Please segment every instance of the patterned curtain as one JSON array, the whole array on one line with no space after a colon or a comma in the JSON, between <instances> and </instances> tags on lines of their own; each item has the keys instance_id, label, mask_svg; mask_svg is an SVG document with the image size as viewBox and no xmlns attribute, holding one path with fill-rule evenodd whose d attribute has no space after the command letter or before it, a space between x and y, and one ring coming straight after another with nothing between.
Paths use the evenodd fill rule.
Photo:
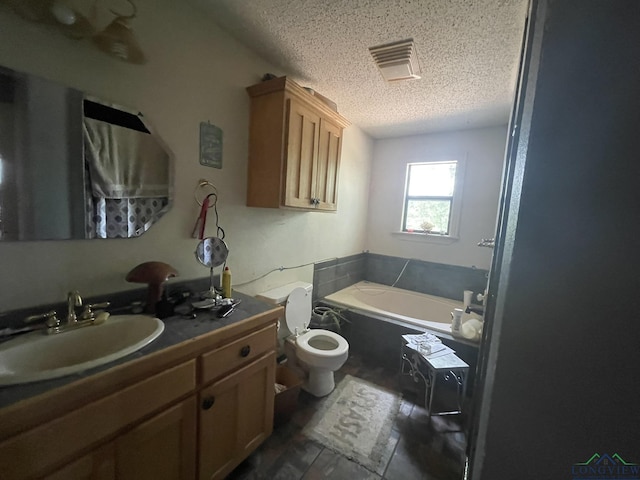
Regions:
<instances>
[{"instance_id":1,"label":"patterned curtain","mask_svg":"<svg viewBox=\"0 0 640 480\"><path fill-rule=\"evenodd\" d=\"M168 198L134 198L112 199L97 198L93 197L92 228L92 238L127 238L139 236L149 228L160 213L168 204Z\"/></svg>"},{"instance_id":2,"label":"patterned curtain","mask_svg":"<svg viewBox=\"0 0 640 480\"><path fill-rule=\"evenodd\" d=\"M109 199L102 198L92 195L91 182L87 180L85 184L86 212L86 238L128 238L138 236L145 232L159 216L168 203L168 197L146 198L131 198ZM89 178L90 173L85 162L85 175Z\"/></svg>"},{"instance_id":3,"label":"patterned curtain","mask_svg":"<svg viewBox=\"0 0 640 480\"><path fill-rule=\"evenodd\" d=\"M92 118L84 118L84 131L86 220L86 238L127 238L139 236L151 227L154 221L163 214L169 202L169 155L146 129L142 130L125 125L116 124Z\"/></svg>"}]
</instances>

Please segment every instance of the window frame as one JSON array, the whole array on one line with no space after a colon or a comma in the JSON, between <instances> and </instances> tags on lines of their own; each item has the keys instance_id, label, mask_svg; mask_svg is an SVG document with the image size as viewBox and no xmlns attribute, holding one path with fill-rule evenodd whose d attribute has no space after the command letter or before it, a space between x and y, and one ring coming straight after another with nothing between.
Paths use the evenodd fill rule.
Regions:
<instances>
[{"instance_id":1,"label":"window frame","mask_svg":"<svg viewBox=\"0 0 640 480\"><path fill-rule=\"evenodd\" d=\"M400 221L400 230L398 233L402 235L425 237L431 239L443 239L458 240L461 211L465 163L465 159L448 158L447 159L407 162L405 166L406 170L405 175L405 188L403 193L402 206L402 213ZM452 196L412 196L408 195L411 166L418 165L453 163L456 162L456 171L454 179L454 187ZM450 200L449 219L447 233L428 233L423 230L406 230L406 220L408 212L408 204L409 200L421 200L419 199L432 200Z\"/></svg>"}]
</instances>

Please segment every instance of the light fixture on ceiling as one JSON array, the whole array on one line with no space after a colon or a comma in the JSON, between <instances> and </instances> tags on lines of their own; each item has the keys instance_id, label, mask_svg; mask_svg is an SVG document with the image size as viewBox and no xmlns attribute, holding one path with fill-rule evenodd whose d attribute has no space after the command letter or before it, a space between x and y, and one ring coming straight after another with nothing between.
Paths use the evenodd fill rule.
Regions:
<instances>
[{"instance_id":1,"label":"light fixture on ceiling","mask_svg":"<svg viewBox=\"0 0 640 480\"><path fill-rule=\"evenodd\" d=\"M127 0L133 8L133 12L127 16L121 15L111 9L111 11L116 17L104 30L93 36L93 40L99 49L115 57L127 62L137 64L141 64L146 62L146 58L129 24L129 20L134 19L137 13L137 9L132 0Z\"/></svg>"},{"instance_id":2,"label":"light fixture on ceiling","mask_svg":"<svg viewBox=\"0 0 640 480\"><path fill-rule=\"evenodd\" d=\"M64 0L9 0L7 3L13 8L15 12L25 19L34 22L54 25L66 35L76 39L85 38L94 34L96 30L91 21L68 2Z\"/></svg>"},{"instance_id":3,"label":"light fixture on ceiling","mask_svg":"<svg viewBox=\"0 0 640 480\"><path fill-rule=\"evenodd\" d=\"M88 37L95 34L96 30L94 26L94 22L78 11L73 8L69 5L59 0L51 1L48 11L55 19L59 28L64 34L73 38L80 39ZM95 19L95 3L92 8L91 17Z\"/></svg>"},{"instance_id":4,"label":"light fixture on ceiling","mask_svg":"<svg viewBox=\"0 0 640 480\"><path fill-rule=\"evenodd\" d=\"M132 0L126 0L133 9L131 15L123 15L111 9L108 10L116 17L101 31L96 28L97 10L96 6L98 0L93 1L86 16L74 5L73 0L8 0L8 2L19 15L29 21L54 25L64 34L75 39L91 38L97 47L110 55L127 62L137 64L145 63L146 58L129 24L130 20L136 17L137 9Z\"/></svg>"},{"instance_id":5,"label":"light fixture on ceiling","mask_svg":"<svg viewBox=\"0 0 640 480\"><path fill-rule=\"evenodd\" d=\"M417 79L421 78L419 65L417 57L416 48L412 38L401 41L370 47L369 50L384 79L388 82L393 82L402 80Z\"/></svg>"}]
</instances>

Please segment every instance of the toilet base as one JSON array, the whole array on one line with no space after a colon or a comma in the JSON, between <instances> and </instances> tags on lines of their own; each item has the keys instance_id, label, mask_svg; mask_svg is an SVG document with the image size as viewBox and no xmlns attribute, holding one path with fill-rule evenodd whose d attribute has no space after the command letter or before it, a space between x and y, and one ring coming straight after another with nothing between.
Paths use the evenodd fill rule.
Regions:
<instances>
[{"instance_id":1,"label":"toilet base","mask_svg":"<svg viewBox=\"0 0 640 480\"><path fill-rule=\"evenodd\" d=\"M308 377L302 386L302 389L317 397L323 397L331 393L335 389L334 373L332 370L316 368L309 368Z\"/></svg>"}]
</instances>

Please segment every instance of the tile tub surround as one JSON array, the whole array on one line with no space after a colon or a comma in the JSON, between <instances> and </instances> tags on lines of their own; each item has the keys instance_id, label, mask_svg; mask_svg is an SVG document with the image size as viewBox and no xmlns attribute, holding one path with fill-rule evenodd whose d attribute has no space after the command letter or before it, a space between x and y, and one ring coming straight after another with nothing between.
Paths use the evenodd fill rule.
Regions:
<instances>
[{"instance_id":1,"label":"tile tub surround","mask_svg":"<svg viewBox=\"0 0 640 480\"><path fill-rule=\"evenodd\" d=\"M419 260L368 253L366 260L365 279L372 282L390 285L394 283L408 260L410 260L395 286L404 289L457 300L463 302L463 290L470 290L474 291L474 296L483 292L487 285L488 271L483 269L443 264Z\"/></svg>"},{"instance_id":2,"label":"tile tub surround","mask_svg":"<svg viewBox=\"0 0 640 480\"><path fill-rule=\"evenodd\" d=\"M315 301L353 284L365 279L364 277L366 269L367 253L361 253L346 257L334 259L319 263L314 264L313 285L314 285L313 294L313 300Z\"/></svg>"},{"instance_id":3,"label":"tile tub surround","mask_svg":"<svg viewBox=\"0 0 640 480\"><path fill-rule=\"evenodd\" d=\"M461 301L465 290L472 290L475 296L486 289L488 270L450 265L378 254L367 252L315 264L313 282L314 287L313 300L316 301L362 280L391 286L396 280L408 259L410 261L395 287Z\"/></svg>"},{"instance_id":4,"label":"tile tub surround","mask_svg":"<svg viewBox=\"0 0 640 480\"><path fill-rule=\"evenodd\" d=\"M401 359L401 336L405 334L416 334L425 333L426 329L373 314L348 310L342 313L350 322L344 324L340 333L349 343L350 352L385 365L400 369ZM469 374L466 393L469 397L473 392L473 386L475 379L475 372L478 358L479 346L453 337L451 335L430 331L439 337L445 345L455 350L457 356L469 365ZM322 301L321 305L336 306L334 303Z\"/></svg>"},{"instance_id":5,"label":"tile tub surround","mask_svg":"<svg viewBox=\"0 0 640 480\"><path fill-rule=\"evenodd\" d=\"M393 285L408 259L365 252L360 254L316 264L314 268L314 304L341 307L323 299L325 297L362 280L388 285ZM409 333L424 333L426 329L407 324L380 316L362 312L346 311L345 316L351 321L342 326L341 335L346 338L350 346L350 351L369 359L379 359L383 364L400 367L401 335ZM474 296L486 289L488 270L441 264L411 259L396 285L399 288L461 301L464 290L473 290ZM455 350L457 355L470 366L467 387L467 395L472 395L479 345L459 340L448 334L436 333L445 345ZM364 266L364 272L358 269ZM362 274L364 278L357 278Z\"/></svg>"}]
</instances>

